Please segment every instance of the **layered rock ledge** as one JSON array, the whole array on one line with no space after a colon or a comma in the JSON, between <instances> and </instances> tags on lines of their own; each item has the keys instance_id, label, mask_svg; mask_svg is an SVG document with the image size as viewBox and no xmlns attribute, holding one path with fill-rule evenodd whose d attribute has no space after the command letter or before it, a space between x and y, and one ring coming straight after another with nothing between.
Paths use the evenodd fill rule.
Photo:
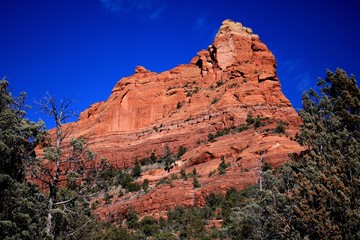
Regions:
<instances>
[{"instance_id":1,"label":"layered rock ledge","mask_svg":"<svg viewBox=\"0 0 360 240\"><path fill-rule=\"evenodd\" d=\"M118 80L108 100L94 104L82 113L78 121L66 126L73 129L73 137L81 137L87 140L91 149L100 156L108 159L109 163L119 168L127 168L133 166L134 160L149 156L153 152L158 156L163 156L166 145L174 152L182 145L189 150L178 160L170 172L160 169L144 170L142 177L138 181L150 179L150 192L134 194L129 193L122 197L115 197L112 204L103 206L95 211L102 220L117 219L131 206L142 215L151 214L156 216L161 215L176 205L191 206L204 204L204 197L212 191L223 192L232 187L241 189L258 181L260 152L266 152L262 160L275 167L285 162L289 153L296 152L302 149L293 139L300 123L298 115L282 92L280 83L276 73L276 62L273 54L252 30L230 20L224 20L211 46L198 52L190 62L161 73L152 72L141 66L136 67L134 75ZM178 174L182 168L189 172L194 168L198 171L201 187L194 189L191 180L174 180L172 185L155 185L163 179L170 178L170 174ZM234 129L245 125L249 114L260 119L261 125L257 127L249 126L247 130L231 133L218 137L215 142L209 141L209 134L215 134L226 129ZM209 177L209 173L218 168L222 155L231 165L224 175L215 174ZM273 132L280 121L286 124L285 133L280 134Z\"/></svg>"}]
</instances>

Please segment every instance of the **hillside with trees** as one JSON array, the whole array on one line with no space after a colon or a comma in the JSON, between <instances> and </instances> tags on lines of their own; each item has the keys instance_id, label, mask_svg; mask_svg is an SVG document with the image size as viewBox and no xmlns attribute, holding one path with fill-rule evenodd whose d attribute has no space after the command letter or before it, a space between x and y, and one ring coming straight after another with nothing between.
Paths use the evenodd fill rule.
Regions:
<instances>
[{"instance_id":1,"label":"hillside with trees","mask_svg":"<svg viewBox=\"0 0 360 240\"><path fill-rule=\"evenodd\" d=\"M84 175L91 165L76 165L83 152L89 157L91 153L82 140L74 140L71 153L64 158L60 157L62 150L49 147L47 159L56 164L57 159L79 166L67 170L67 178L61 178L64 183L54 186L55 171L47 170L51 177L46 177L43 160L36 158L35 147L39 144L45 144L48 140L42 122L34 123L26 119L25 104L25 94L21 93L19 97L14 97L8 90L9 82L4 79L0 81L1 90L0 105L0 171L1 204L0 213L0 239L180 239L360 239L360 158L359 146L360 108L360 92L354 76L348 77L343 70L338 69L334 72L327 71L325 79L320 79L318 83L319 89L311 89L303 94L303 109L298 112L303 122L296 139L305 150L295 154L283 166L274 169L267 165L263 165L261 176L262 181L243 190L230 189L225 195L212 193L206 197L206 203L203 207L185 208L179 206L168 210L166 217L155 218L151 216L139 218L135 210L130 208L123 220L109 223L99 222L89 203L103 189L95 187L108 184L119 176L130 183L141 175L140 164L127 174L111 167L97 168L98 172L92 171L92 177ZM41 175L52 190L46 190L43 185L38 186L25 174L35 166L44 171ZM223 159L219 166L217 174L226 174L227 165ZM93 190L85 189L91 181ZM148 188L145 182L142 186L146 192ZM195 180L197 175L196 171L191 177ZM184 149L179 149L179 154L183 154ZM184 172L181 177L189 177Z\"/></svg>"}]
</instances>

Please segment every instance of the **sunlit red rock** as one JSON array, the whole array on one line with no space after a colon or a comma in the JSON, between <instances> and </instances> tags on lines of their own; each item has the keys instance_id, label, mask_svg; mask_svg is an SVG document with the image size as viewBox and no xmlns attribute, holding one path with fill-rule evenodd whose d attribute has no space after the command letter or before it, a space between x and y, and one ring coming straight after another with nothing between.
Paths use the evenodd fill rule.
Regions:
<instances>
[{"instance_id":1,"label":"sunlit red rock","mask_svg":"<svg viewBox=\"0 0 360 240\"><path fill-rule=\"evenodd\" d=\"M187 64L183 64L163 73L155 73L140 66L136 67L134 75L121 79L115 86L108 100L94 104L80 114L79 121L71 125L73 129L73 137L86 138L91 149L117 167L126 168L133 165L136 158L148 157L152 151L158 156L162 156L166 145L175 153L179 146L184 146L189 150L169 173L161 169L144 172L139 182L146 178L150 180L150 192L128 197L132 194L113 200L113 204L101 206L96 212L103 220L120 217L131 204L140 214L164 215L167 209L180 205L187 207L204 204L204 197L212 191L224 192L231 187L241 189L258 181L260 152L264 152L263 160L273 166L279 166L288 158L288 154L299 151L300 147L292 138L298 130L300 119L287 98L283 95L276 72L276 62L272 53L252 30L230 20L225 20L211 45L206 50L202 50ZM225 128L238 127L245 123L248 114L260 117L265 125L257 128L250 126L248 130L219 137L213 142L208 142L208 133L214 133ZM198 179L202 186L194 189L191 180L174 180L172 184L155 186L157 182L164 178L170 178L170 174L178 173L183 168L190 173L194 167L201 176ZM215 174L209 177L210 171L217 170L222 155L231 164L225 175ZM281 121L287 123L285 134L276 134L271 131Z\"/></svg>"}]
</instances>

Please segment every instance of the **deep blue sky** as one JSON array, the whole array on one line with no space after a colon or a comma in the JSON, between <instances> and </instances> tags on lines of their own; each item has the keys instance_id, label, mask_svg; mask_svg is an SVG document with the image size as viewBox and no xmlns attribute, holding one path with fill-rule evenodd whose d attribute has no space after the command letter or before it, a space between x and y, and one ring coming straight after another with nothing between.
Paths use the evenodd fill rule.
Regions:
<instances>
[{"instance_id":1,"label":"deep blue sky","mask_svg":"<svg viewBox=\"0 0 360 240\"><path fill-rule=\"evenodd\" d=\"M212 1L190 0L20 0L0 0L0 77L6 76L14 96L23 91L28 93L28 105L35 105L32 101L41 99L48 91L58 98L72 98L78 101L72 107L80 113L93 103L107 99L115 83L122 77L132 75L136 65L142 65L151 71L160 72L171 69L179 64L186 63L201 49L206 48L212 41L223 20L229 18L253 29L274 54L278 63L278 72L283 91L295 108L301 108L301 94L315 83L318 77L325 77L325 69L335 70L338 66L360 78L360 2L355 0L327 1L289 0L285 1L233 0ZM55 125L34 107L27 116L36 122L39 117L43 119L49 128Z\"/></svg>"}]
</instances>

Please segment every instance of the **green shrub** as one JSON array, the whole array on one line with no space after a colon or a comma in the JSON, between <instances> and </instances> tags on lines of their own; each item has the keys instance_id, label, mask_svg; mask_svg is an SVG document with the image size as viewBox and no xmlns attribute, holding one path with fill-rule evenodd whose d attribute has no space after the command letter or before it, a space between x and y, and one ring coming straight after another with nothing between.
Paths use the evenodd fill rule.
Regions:
<instances>
[{"instance_id":1,"label":"green shrub","mask_svg":"<svg viewBox=\"0 0 360 240\"><path fill-rule=\"evenodd\" d=\"M281 134L285 133L285 126L289 125L288 124L282 121L280 121L275 129L273 129L273 133Z\"/></svg>"},{"instance_id":2,"label":"green shrub","mask_svg":"<svg viewBox=\"0 0 360 240\"><path fill-rule=\"evenodd\" d=\"M194 94L198 93L200 89L197 85L193 91Z\"/></svg>"},{"instance_id":3,"label":"green shrub","mask_svg":"<svg viewBox=\"0 0 360 240\"><path fill-rule=\"evenodd\" d=\"M188 177L184 169L181 169L180 172L180 178L186 181L188 178Z\"/></svg>"},{"instance_id":4,"label":"green shrub","mask_svg":"<svg viewBox=\"0 0 360 240\"><path fill-rule=\"evenodd\" d=\"M199 183L197 178L196 175L193 177L193 186L194 188L198 188L201 187L201 184Z\"/></svg>"},{"instance_id":5,"label":"green shrub","mask_svg":"<svg viewBox=\"0 0 360 240\"><path fill-rule=\"evenodd\" d=\"M218 167L219 176L220 175L221 175L226 173L226 168L229 166L225 163L225 159L224 156L221 156L221 162Z\"/></svg>"},{"instance_id":6,"label":"green shrub","mask_svg":"<svg viewBox=\"0 0 360 240\"><path fill-rule=\"evenodd\" d=\"M173 173L170 175L170 179L173 180L178 180L179 178L177 174Z\"/></svg>"},{"instance_id":7,"label":"green shrub","mask_svg":"<svg viewBox=\"0 0 360 240\"><path fill-rule=\"evenodd\" d=\"M150 216L145 216L139 223L139 229L147 236L154 236L154 235L159 233L160 232L160 228L157 221L154 217Z\"/></svg>"},{"instance_id":8,"label":"green shrub","mask_svg":"<svg viewBox=\"0 0 360 240\"><path fill-rule=\"evenodd\" d=\"M108 193L109 192L105 192L104 198L105 204L110 204L111 202L111 200L114 196L113 195Z\"/></svg>"},{"instance_id":9,"label":"green shrub","mask_svg":"<svg viewBox=\"0 0 360 240\"><path fill-rule=\"evenodd\" d=\"M216 170L211 170L208 175L208 177L210 177L215 174Z\"/></svg>"},{"instance_id":10,"label":"green shrub","mask_svg":"<svg viewBox=\"0 0 360 240\"><path fill-rule=\"evenodd\" d=\"M212 99L211 104L216 104L220 99L217 97L216 97Z\"/></svg>"},{"instance_id":11,"label":"green shrub","mask_svg":"<svg viewBox=\"0 0 360 240\"><path fill-rule=\"evenodd\" d=\"M130 182L127 186L128 191L132 192L136 192L140 190L141 189L140 185L134 182Z\"/></svg>"},{"instance_id":12,"label":"green shrub","mask_svg":"<svg viewBox=\"0 0 360 240\"><path fill-rule=\"evenodd\" d=\"M135 163L135 165L133 169L132 170L132 176L135 178L137 178L141 176L141 167L138 160L136 158Z\"/></svg>"},{"instance_id":13,"label":"green shrub","mask_svg":"<svg viewBox=\"0 0 360 240\"><path fill-rule=\"evenodd\" d=\"M256 119L255 117L254 126L254 128L257 128L261 126L261 119L258 115Z\"/></svg>"},{"instance_id":14,"label":"green shrub","mask_svg":"<svg viewBox=\"0 0 360 240\"><path fill-rule=\"evenodd\" d=\"M151 152L150 157L150 163L156 163L157 159L157 157L156 157L154 152Z\"/></svg>"},{"instance_id":15,"label":"green shrub","mask_svg":"<svg viewBox=\"0 0 360 240\"><path fill-rule=\"evenodd\" d=\"M209 133L208 136L208 141L210 142L214 142L215 140L215 135L211 133Z\"/></svg>"},{"instance_id":16,"label":"green shrub","mask_svg":"<svg viewBox=\"0 0 360 240\"><path fill-rule=\"evenodd\" d=\"M178 159L182 157L181 156L185 154L187 152L187 148L183 146L181 146L178 148L177 157Z\"/></svg>"},{"instance_id":17,"label":"green shrub","mask_svg":"<svg viewBox=\"0 0 360 240\"><path fill-rule=\"evenodd\" d=\"M146 192L148 191L149 187L149 180L148 179L144 179L142 185L143 190Z\"/></svg>"},{"instance_id":18,"label":"green shrub","mask_svg":"<svg viewBox=\"0 0 360 240\"><path fill-rule=\"evenodd\" d=\"M248 113L247 116L246 123L250 125L254 123L255 121L251 113Z\"/></svg>"},{"instance_id":19,"label":"green shrub","mask_svg":"<svg viewBox=\"0 0 360 240\"><path fill-rule=\"evenodd\" d=\"M157 234L152 238L155 240L175 240L177 239L175 235L173 233L167 232L161 232Z\"/></svg>"},{"instance_id":20,"label":"green shrub","mask_svg":"<svg viewBox=\"0 0 360 240\"><path fill-rule=\"evenodd\" d=\"M126 217L126 222L127 226L131 229L134 229L138 227L138 217L137 212L133 209L135 208L131 207L127 210Z\"/></svg>"},{"instance_id":21,"label":"green shrub","mask_svg":"<svg viewBox=\"0 0 360 240\"><path fill-rule=\"evenodd\" d=\"M182 106L181 102L178 102L177 105L177 109L180 109Z\"/></svg>"},{"instance_id":22,"label":"green shrub","mask_svg":"<svg viewBox=\"0 0 360 240\"><path fill-rule=\"evenodd\" d=\"M220 81L217 81L217 87L219 87L223 85L223 81L222 80L218 80Z\"/></svg>"}]
</instances>

